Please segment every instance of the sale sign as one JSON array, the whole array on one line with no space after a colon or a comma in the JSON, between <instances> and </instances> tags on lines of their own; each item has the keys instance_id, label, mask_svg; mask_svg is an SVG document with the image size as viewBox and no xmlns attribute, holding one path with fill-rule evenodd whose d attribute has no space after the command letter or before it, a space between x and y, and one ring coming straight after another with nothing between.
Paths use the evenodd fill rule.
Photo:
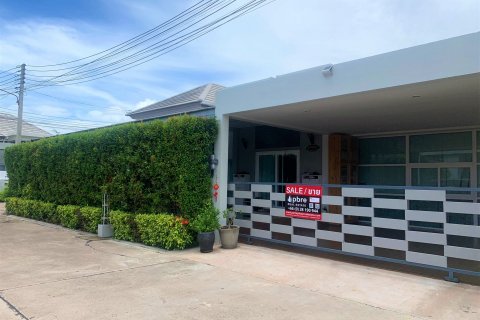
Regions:
<instances>
[{"instance_id":1,"label":"sale sign","mask_svg":"<svg viewBox=\"0 0 480 320\"><path fill-rule=\"evenodd\" d=\"M289 185L286 185L285 198L285 216L304 219L315 220L321 220L321 208L322 186Z\"/></svg>"}]
</instances>

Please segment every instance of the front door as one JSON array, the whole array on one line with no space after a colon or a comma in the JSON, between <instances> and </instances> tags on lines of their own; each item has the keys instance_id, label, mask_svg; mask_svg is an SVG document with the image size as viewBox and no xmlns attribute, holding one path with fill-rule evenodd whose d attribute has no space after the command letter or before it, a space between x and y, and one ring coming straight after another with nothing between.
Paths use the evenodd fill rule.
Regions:
<instances>
[{"instance_id":1,"label":"front door","mask_svg":"<svg viewBox=\"0 0 480 320\"><path fill-rule=\"evenodd\" d=\"M279 151L257 152L256 157L256 182L275 183L298 183L300 174L299 154L299 150L287 150L285 151Z\"/></svg>"}]
</instances>

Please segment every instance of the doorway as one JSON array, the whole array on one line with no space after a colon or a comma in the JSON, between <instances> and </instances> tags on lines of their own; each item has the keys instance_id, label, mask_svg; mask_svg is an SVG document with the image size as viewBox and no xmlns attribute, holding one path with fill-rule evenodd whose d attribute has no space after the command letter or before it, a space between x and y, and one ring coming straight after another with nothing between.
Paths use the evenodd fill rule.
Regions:
<instances>
[{"instance_id":1,"label":"doorway","mask_svg":"<svg viewBox=\"0 0 480 320\"><path fill-rule=\"evenodd\" d=\"M300 175L300 167L299 150L286 150L282 151L276 151L256 152L256 182L273 183L298 183Z\"/></svg>"}]
</instances>

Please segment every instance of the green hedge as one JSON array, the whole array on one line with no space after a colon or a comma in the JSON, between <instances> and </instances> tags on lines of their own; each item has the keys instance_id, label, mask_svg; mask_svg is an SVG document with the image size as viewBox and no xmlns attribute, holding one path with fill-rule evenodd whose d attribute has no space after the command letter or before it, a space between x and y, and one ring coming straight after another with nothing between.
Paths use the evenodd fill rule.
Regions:
<instances>
[{"instance_id":1,"label":"green hedge","mask_svg":"<svg viewBox=\"0 0 480 320\"><path fill-rule=\"evenodd\" d=\"M58 136L12 146L5 150L5 161L9 176L9 194L13 196L44 201L58 204L101 207L103 192L109 193L111 209L129 212L168 212L191 218L195 216L197 206L211 197L211 184L208 160L213 151L213 147L217 132L216 120L187 116L173 117L165 122L159 120L143 123L130 123L91 131Z\"/></svg>"},{"instance_id":2,"label":"green hedge","mask_svg":"<svg viewBox=\"0 0 480 320\"><path fill-rule=\"evenodd\" d=\"M170 250L173 249L183 249L189 246L193 243L193 234L182 223L183 220L168 214L139 214L134 218L138 229L141 242L147 245L156 246Z\"/></svg>"},{"instance_id":3,"label":"green hedge","mask_svg":"<svg viewBox=\"0 0 480 320\"><path fill-rule=\"evenodd\" d=\"M101 221L102 215L102 210L101 208L89 207L81 207L79 211L80 213L80 228L81 230L93 233L97 233L97 228L99 223L100 225Z\"/></svg>"},{"instance_id":4,"label":"green hedge","mask_svg":"<svg viewBox=\"0 0 480 320\"><path fill-rule=\"evenodd\" d=\"M22 199L18 198L6 198L6 209L8 214L14 214L20 216L29 218L53 223L57 223L58 221L56 213L56 206L51 203L47 203L39 201Z\"/></svg>"},{"instance_id":5,"label":"green hedge","mask_svg":"<svg viewBox=\"0 0 480 320\"><path fill-rule=\"evenodd\" d=\"M9 197L9 195L8 186L5 186L3 190L0 191L0 202L5 202L7 197Z\"/></svg>"},{"instance_id":6,"label":"green hedge","mask_svg":"<svg viewBox=\"0 0 480 320\"><path fill-rule=\"evenodd\" d=\"M68 205L64 205L62 206L58 206L57 209L57 213L59 221L60 224L65 227L72 229L78 229L80 226L80 207L78 206Z\"/></svg>"},{"instance_id":7,"label":"green hedge","mask_svg":"<svg viewBox=\"0 0 480 320\"><path fill-rule=\"evenodd\" d=\"M194 241L193 234L188 225L188 220L180 217L169 214L135 214L118 211L112 211L110 215L110 220L114 229L114 237L121 240L142 242L147 245L161 247L169 250L176 249L183 249L191 245ZM93 233L97 233L97 226L101 221L102 209L93 207L82 207L70 205L65 205L57 206L53 204L39 201L12 197L6 198L6 206L7 214L11 214L15 215L59 224L72 229L79 229Z\"/></svg>"},{"instance_id":8,"label":"green hedge","mask_svg":"<svg viewBox=\"0 0 480 320\"><path fill-rule=\"evenodd\" d=\"M138 230L135 221L135 215L133 214L120 211L112 211L110 214L110 221L113 226L114 232L114 238L121 240L130 241L139 241Z\"/></svg>"}]
</instances>

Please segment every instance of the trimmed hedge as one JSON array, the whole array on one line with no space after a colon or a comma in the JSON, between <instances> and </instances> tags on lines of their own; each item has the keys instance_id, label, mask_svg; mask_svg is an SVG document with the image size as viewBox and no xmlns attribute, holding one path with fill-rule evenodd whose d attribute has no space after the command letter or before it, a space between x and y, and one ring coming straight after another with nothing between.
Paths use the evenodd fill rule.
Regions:
<instances>
[{"instance_id":1,"label":"trimmed hedge","mask_svg":"<svg viewBox=\"0 0 480 320\"><path fill-rule=\"evenodd\" d=\"M110 199L110 207L114 210L120 210L130 212L168 212L191 218L195 217L197 206L211 198L211 184L208 160L213 151L213 147L217 133L217 125L215 120L188 116L172 117L165 122L160 120L143 123L130 123L91 131L58 136L12 146L5 150L5 161L9 176L9 192L11 196L20 197L55 203L59 205L101 206L103 193L108 192Z\"/></svg>"},{"instance_id":2,"label":"trimmed hedge","mask_svg":"<svg viewBox=\"0 0 480 320\"><path fill-rule=\"evenodd\" d=\"M193 234L182 223L184 219L168 214L139 214L135 216L135 222L138 229L141 242L150 246L156 246L170 250L175 249L183 249L189 246L193 243Z\"/></svg>"},{"instance_id":3,"label":"trimmed hedge","mask_svg":"<svg viewBox=\"0 0 480 320\"><path fill-rule=\"evenodd\" d=\"M176 249L183 249L193 244L194 240L193 234L188 225L188 220L180 217L169 214L135 214L118 211L112 211L110 215L110 219L114 229L114 236L116 239L141 242L147 245L161 247L169 250ZM56 223L72 229L80 229L89 232L96 233L98 225L101 221L102 209L93 207L82 207L70 205L57 206L53 204L44 202L12 197L6 198L6 206L7 214L12 214L33 219Z\"/></svg>"},{"instance_id":4,"label":"trimmed hedge","mask_svg":"<svg viewBox=\"0 0 480 320\"><path fill-rule=\"evenodd\" d=\"M20 216L29 218L53 223L57 223L58 221L56 214L56 206L51 203L47 203L39 201L22 199L18 198L6 198L6 209L8 214L14 214Z\"/></svg>"},{"instance_id":5,"label":"trimmed hedge","mask_svg":"<svg viewBox=\"0 0 480 320\"><path fill-rule=\"evenodd\" d=\"M65 205L61 206L57 206L57 213L59 221L60 224L65 227L72 229L78 229L80 226L80 207L78 206L68 205Z\"/></svg>"},{"instance_id":6,"label":"trimmed hedge","mask_svg":"<svg viewBox=\"0 0 480 320\"><path fill-rule=\"evenodd\" d=\"M114 234L114 238L116 239L128 241L138 241L139 239L137 227L135 223L135 216L136 215L120 211L111 211L110 214L110 221L113 226Z\"/></svg>"},{"instance_id":7,"label":"trimmed hedge","mask_svg":"<svg viewBox=\"0 0 480 320\"><path fill-rule=\"evenodd\" d=\"M80 213L80 228L81 230L93 233L97 233L97 228L99 223L100 225L101 221L102 215L102 210L101 208L89 207L81 207L79 211Z\"/></svg>"}]
</instances>

